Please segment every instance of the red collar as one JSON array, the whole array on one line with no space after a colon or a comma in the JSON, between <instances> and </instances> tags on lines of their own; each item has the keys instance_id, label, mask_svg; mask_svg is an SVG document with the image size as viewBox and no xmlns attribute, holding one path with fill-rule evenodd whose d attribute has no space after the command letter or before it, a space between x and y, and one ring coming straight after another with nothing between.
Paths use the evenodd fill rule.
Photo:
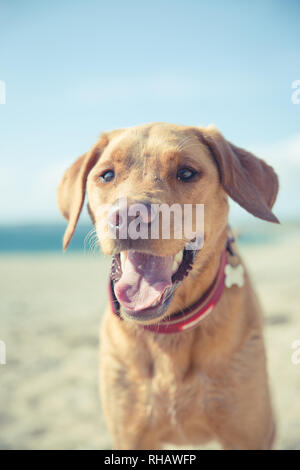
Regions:
<instances>
[{"instance_id":1,"label":"red collar","mask_svg":"<svg viewBox=\"0 0 300 470\"><path fill-rule=\"evenodd\" d=\"M164 319L159 323L147 325L143 325L143 328L158 333L176 333L188 330L198 326L199 322L211 312L220 299L224 289L225 283L225 268L227 261L227 252L228 248L226 248L221 255L219 267L216 277L209 289L206 292L196 303L180 312L172 314L170 317ZM120 305L115 295L113 286L113 282L110 278L109 287L109 297L113 313L119 317L122 321L120 314Z\"/></svg>"}]
</instances>

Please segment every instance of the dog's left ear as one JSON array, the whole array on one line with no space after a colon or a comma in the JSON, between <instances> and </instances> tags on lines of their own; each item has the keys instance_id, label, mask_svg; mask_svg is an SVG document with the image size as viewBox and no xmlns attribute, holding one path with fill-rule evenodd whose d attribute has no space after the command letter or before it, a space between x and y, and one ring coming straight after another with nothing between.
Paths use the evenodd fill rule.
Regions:
<instances>
[{"instance_id":1,"label":"dog's left ear","mask_svg":"<svg viewBox=\"0 0 300 470\"><path fill-rule=\"evenodd\" d=\"M279 223L279 221L271 210L277 196L279 185L277 176L272 167L268 165L263 161L244 149L238 147L227 141L217 129L213 125L206 128L196 128L197 134L200 139L210 150L214 158L219 171L220 179L222 185L228 195L240 205L255 216L270 222Z\"/></svg>"},{"instance_id":2,"label":"dog's left ear","mask_svg":"<svg viewBox=\"0 0 300 470\"><path fill-rule=\"evenodd\" d=\"M57 196L58 206L62 214L68 221L68 225L63 238L63 249L66 250L72 238L81 212L84 201L87 177L89 173L96 163L108 141L106 136L102 135L96 145L88 152L80 157L65 171L58 188Z\"/></svg>"}]
</instances>

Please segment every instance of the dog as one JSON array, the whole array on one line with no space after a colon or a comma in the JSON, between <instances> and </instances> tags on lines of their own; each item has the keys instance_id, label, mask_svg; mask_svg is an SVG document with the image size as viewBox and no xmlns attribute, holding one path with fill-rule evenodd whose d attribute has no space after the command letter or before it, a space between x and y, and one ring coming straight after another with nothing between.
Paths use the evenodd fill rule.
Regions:
<instances>
[{"instance_id":1,"label":"dog","mask_svg":"<svg viewBox=\"0 0 300 470\"><path fill-rule=\"evenodd\" d=\"M66 249L72 237L87 193L88 209L104 253L112 257L112 269L109 281L109 299L102 322L100 338L100 392L105 416L115 449L160 449L169 444L183 446L200 446L214 439L225 449L269 449L273 448L276 428L269 387L263 333L263 319L260 305L228 225L229 197L254 216L269 222L279 223L272 210L278 191L278 179L273 169L262 160L226 140L213 125L206 128L162 123L152 123L102 133L94 146L67 169L58 187L58 206L68 222L62 245ZM198 237L189 240L184 236L156 237L120 236L120 228L137 221L149 231L155 219L161 224L162 217L150 207L162 205L182 207L204 205L205 221L201 244L188 249ZM103 236L104 225L107 233L114 228L114 237ZM147 210L137 216L136 208L141 205Z\"/></svg>"}]
</instances>

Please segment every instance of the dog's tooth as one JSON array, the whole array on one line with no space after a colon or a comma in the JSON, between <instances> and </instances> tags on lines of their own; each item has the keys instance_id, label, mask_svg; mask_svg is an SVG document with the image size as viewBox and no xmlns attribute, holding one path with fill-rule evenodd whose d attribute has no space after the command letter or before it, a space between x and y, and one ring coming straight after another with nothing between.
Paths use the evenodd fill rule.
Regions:
<instances>
[{"instance_id":1,"label":"dog's tooth","mask_svg":"<svg viewBox=\"0 0 300 470\"><path fill-rule=\"evenodd\" d=\"M178 269L182 261L183 257L183 250L179 252L174 256L174 258L172 268L172 274L174 274Z\"/></svg>"},{"instance_id":2,"label":"dog's tooth","mask_svg":"<svg viewBox=\"0 0 300 470\"><path fill-rule=\"evenodd\" d=\"M125 261L126 259L125 254L122 250L122 252L120 252L120 259L122 270L124 270Z\"/></svg>"},{"instance_id":3,"label":"dog's tooth","mask_svg":"<svg viewBox=\"0 0 300 470\"><path fill-rule=\"evenodd\" d=\"M173 262L172 269L172 274L174 274L178 269L180 262L179 264L176 260L176 257Z\"/></svg>"},{"instance_id":4,"label":"dog's tooth","mask_svg":"<svg viewBox=\"0 0 300 470\"><path fill-rule=\"evenodd\" d=\"M182 250L175 255L175 259L178 264L178 265L182 262L183 256L183 250Z\"/></svg>"}]
</instances>

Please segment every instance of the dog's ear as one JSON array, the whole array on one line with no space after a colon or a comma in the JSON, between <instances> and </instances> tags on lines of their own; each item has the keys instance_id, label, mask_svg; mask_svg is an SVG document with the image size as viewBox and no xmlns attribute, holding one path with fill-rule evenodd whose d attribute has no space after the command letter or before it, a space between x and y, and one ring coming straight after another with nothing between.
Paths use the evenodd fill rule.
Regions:
<instances>
[{"instance_id":1,"label":"dog's ear","mask_svg":"<svg viewBox=\"0 0 300 470\"><path fill-rule=\"evenodd\" d=\"M63 249L66 250L72 238L80 215L84 200L87 176L98 160L104 148L108 142L107 136L103 133L97 143L91 150L77 159L65 172L59 185L57 194L58 206L62 214L68 221L68 225L63 238Z\"/></svg>"},{"instance_id":2,"label":"dog's ear","mask_svg":"<svg viewBox=\"0 0 300 470\"><path fill-rule=\"evenodd\" d=\"M279 185L277 176L272 167L268 165L262 160L258 158L251 153L228 142L214 126L210 126L207 128L197 128L197 135L204 144L209 147L218 168L221 184L229 196L240 205L255 216L271 222L280 223L271 210L277 196Z\"/></svg>"}]
</instances>

